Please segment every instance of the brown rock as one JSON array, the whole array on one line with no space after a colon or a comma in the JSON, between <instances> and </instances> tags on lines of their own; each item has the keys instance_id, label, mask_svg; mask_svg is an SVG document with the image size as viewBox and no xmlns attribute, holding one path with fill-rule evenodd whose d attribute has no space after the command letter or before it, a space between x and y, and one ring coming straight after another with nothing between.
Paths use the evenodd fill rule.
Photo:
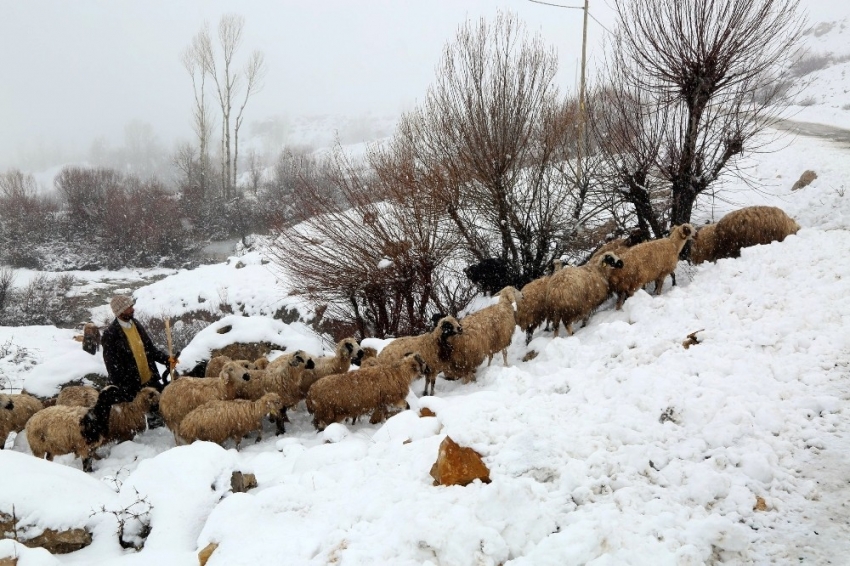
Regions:
<instances>
[{"instance_id":1,"label":"brown rock","mask_svg":"<svg viewBox=\"0 0 850 566\"><path fill-rule=\"evenodd\" d=\"M198 557L200 566L205 566L214 551L217 549L218 545L217 543L210 543L203 549L198 553Z\"/></svg>"},{"instance_id":2,"label":"brown rock","mask_svg":"<svg viewBox=\"0 0 850 566\"><path fill-rule=\"evenodd\" d=\"M817 174L811 170L806 170L794 184L791 190L794 191L808 186L811 182L817 178Z\"/></svg>"},{"instance_id":3,"label":"brown rock","mask_svg":"<svg viewBox=\"0 0 850 566\"><path fill-rule=\"evenodd\" d=\"M766 511L768 508L766 502L762 497L758 496L756 496L756 503L754 507L755 512L756 511Z\"/></svg>"},{"instance_id":4,"label":"brown rock","mask_svg":"<svg viewBox=\"0 0 850 566\"><path fill-rule=\"evenodd\" d=\"M39 535L35 537L28 537L27 533L32 527L20 523L12 516L0 513L0 532L5 533L5 538L12 538L24 545L31 548L40 547L45 549L54 554L65 554L77 551L90 545L92 541L92 534L82 528L77 528L60 531L47 528Z\"/></svg>"},{"instance_id":5,"label":"brown rock","mask_svg":"<svg viewBox=\"0 0 850 566\"><path fill-rule=\"evenodd\" d=\"M437 415L430 409L426 407L424 407L420 409L419 417L433 417Z\"/></svg>"},{"instance_id":6,"label":"brown rock","mask_svg":"<svg viewBox=\"0 0 850 566\"><path fill-rule=\"evenodd\" d=\"M434 485L467 485L476 479L480 479L483 483L490 483L489 470L482 460L480 455L470 448L460 446L447 436L440 445L437 460L430 470L430 474L435 480Z\"/></svg>"},{"instance_id":7,"label":"brown rock","mask_svg":"<svg viewBox=\"0 0 850 566\"><path fill-rule=\"evenodd\" d=\"M7 557L5 558L0 558L0 566L17 566L18 562L18 558L16 557Z\"/></svg>"},{"instance_id":8,"label":"brown rock","mask_svg":"<svg viewBox=\"0 0 850 566\"><path fill-rule=\"evenodd\" d=\"M258 486L256 478L254 474L244 474L239 471L233 471L231 478L231 487L233 492L236 493L245 492Z\"/></svg>"}]
</instances>

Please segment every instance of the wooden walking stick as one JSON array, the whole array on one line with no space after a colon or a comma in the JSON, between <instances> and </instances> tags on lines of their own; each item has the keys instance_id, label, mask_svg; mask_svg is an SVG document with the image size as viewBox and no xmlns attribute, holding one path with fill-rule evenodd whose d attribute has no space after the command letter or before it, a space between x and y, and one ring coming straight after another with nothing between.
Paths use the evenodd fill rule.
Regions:
<instances>
[{"instance_id":1,"label":"wooden walking stick","mask_svg":"<svg viewBox=\"0 0 850 566\"><path fill-rule=\"evenodd\" d=\"M170 381L174 381L176 378L176 372L174 368L174 364L172 363L173 357L172 337L170 325L170 318L165 318L165 329L167 341L168 353L169 359L168 363L169 369L169 377Z\"/></svg>"}]
</instances>

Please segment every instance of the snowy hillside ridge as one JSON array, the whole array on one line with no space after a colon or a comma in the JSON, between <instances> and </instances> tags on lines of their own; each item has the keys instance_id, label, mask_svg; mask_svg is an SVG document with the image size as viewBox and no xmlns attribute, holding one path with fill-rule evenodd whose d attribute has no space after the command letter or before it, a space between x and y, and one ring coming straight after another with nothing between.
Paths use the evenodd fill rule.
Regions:
<instances>
[{"instance_id":1,"label":"snowy hillside ridge","mask_svg":"<svg viewBox=\"0 0 850 566\"><path fill-rule=\"evenodd\" d=\"M733 564L827 564L849 554L846 460L850 445L846 382L850 369L850 265L844 260L850 245L850 197L845 189L850 167L845 151L826 142L797 137L774 153L751 156L750 175L771 186L760 193L730 182L726 189L734 204L717 199L715 217L741 205L779 205L803 226L782 243L744 249L741 257L695 267L680 264L676 288L667 284L659 297L640 291L617 312L609 301L572 337L556 339L540 329L527 349L517 328L505 368L499 356L468 385L437 379L436 396L418 397L423 382L414 382L407 410L379 425L338 423L317 434L303 406L290 412L287 434L275 437L268 422L263 441L236 450L202 442L176 448L172 434L164 427L146 431L131 442L110 446L89 476L69 454L49 463L30 456L25 432L12 438L0 455L0 470L11 470L0 484L0 513L15 512L41 528L73 521L92 530L92 546L51 560L63 564L197 564L197 553L209 543L218 544L209 564L254 564L282 558L294 564L416 565ZM153 314L195 309L213 301L221 288L240 295L246 315L227 319L235 335L251 331L251 338L301 340L305 349L328 347L296 325L254 323L267 315L273 276L259 257L174 274L136 291L137 305ZM57 378L84 363L102 364L101 356L86 355L68 332L46 327L0 328L0 345L8 341L29 352L23 365L0 359L3 377L32 386L62 383ZM446 436L481 453L493 482L457 487L434 487L429 471ZM114 514L90 513L102 505L118 510L142 496L151 502L150 535L141 552L125 551L116 544ZM221 339L215 328L199 333L181 355L186 366ZM259 488L235 495L228 488L232 470L256 474ZM809 187L791 192L790 187L804 169L814 169L819 176ZM61 473L62 497L52 495L58 488L51 468ZM699 342L686 349L682 343L694 331ZM711 203L702 203L700 221L711 215ZM437 416L419 418L421 407L430 408ZM530 348L539 353L532 361L521 361Z\"/></svg>"},{"instance_id":2,"label":"snowy hillside ridge","mask_svg":"<svg viewBox=\"0 0 850 566\"><path fill-rule=\"evenodd\" d=\"M810 122L828 125L850 130L850 65L850 7L844 5L837 11L840 15L843 11L845 16L834 20L816 22L808 29L803 37L803 55L801 61L791 69L789 78L795 82L803 81L804 87L797 97L794 105L789 108L788 115L795 121Z\"/></svg>"}]
</instances>

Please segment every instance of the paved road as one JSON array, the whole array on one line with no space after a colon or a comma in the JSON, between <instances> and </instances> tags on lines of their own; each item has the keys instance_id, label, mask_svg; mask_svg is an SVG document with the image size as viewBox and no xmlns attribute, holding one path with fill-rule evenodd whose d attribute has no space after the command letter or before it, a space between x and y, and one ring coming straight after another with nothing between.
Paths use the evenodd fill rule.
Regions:
<instances>
[{"instance_id":1,"label":"paved road","mask_svg":"<svg viewBox=\"0 0 850 566\"><path fill-rule=\"evenodd\" d=\"M777 129L790 132L799 135L831 140L850 150L850 130L843 129L821 124L783 120L776 124Z\"/></svg>"}]
</instances>

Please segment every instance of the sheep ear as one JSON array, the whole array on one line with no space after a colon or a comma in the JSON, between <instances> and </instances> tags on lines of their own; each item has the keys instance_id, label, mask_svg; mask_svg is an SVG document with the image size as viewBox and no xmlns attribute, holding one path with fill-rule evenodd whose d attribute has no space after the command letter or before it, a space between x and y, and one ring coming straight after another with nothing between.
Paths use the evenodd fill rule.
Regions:
<instances>
[{"instance_id":1,"label":"sheep ear","mask_svg":"<svg viewBox=\"0 0 850 566\"><path fill-rule=\"evenodd\" d=\"M354 348L351 342L346 342L345 345L346 348L350 355L351 352L352 353Z\"/></svg>"}]
</instances>

